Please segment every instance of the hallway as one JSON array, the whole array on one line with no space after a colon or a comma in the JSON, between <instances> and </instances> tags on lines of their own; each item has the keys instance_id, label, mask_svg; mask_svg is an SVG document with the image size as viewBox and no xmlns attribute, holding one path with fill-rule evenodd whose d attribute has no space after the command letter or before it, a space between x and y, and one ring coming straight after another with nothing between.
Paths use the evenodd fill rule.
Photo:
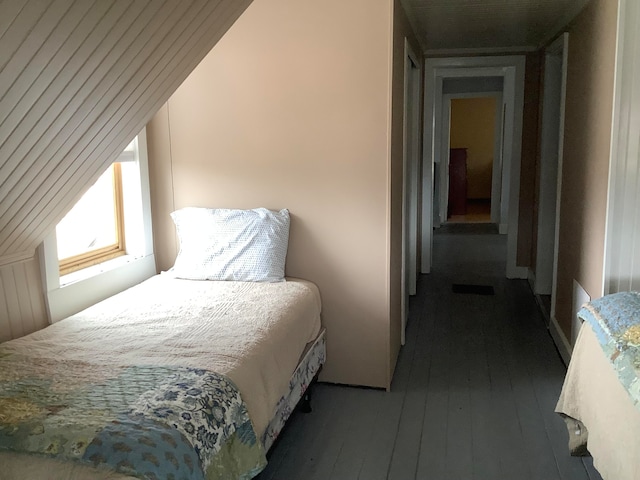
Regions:
<instances>
[{"instance_id":1,"label":"hallway","mask_svg":"<svg viewBox=\"0 0 640 480\"><path fill-rule=\"evenodd\" d=\"M435 233L433 274L420 277L417 294L411 301L406 345L401 349L391 392L324 384L315 386L312 400L313 412L306 414L296 411L270 455L269 465L258 479L339 479L526 480L600 480L589 459L569 456L564 422L553 411L563 381L565 369L550 337L526 281L505 279L506 236L487 234L471 226L467 233Z\"/></svg>"}]
</instances>

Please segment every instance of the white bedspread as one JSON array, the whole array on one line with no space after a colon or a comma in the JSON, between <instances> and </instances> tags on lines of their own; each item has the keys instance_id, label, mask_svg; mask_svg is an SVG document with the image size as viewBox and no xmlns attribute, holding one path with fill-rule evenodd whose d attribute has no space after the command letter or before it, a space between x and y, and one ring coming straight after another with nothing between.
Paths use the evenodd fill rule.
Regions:
<instances>
[{"instance_id":1,"label":"white bedspread","mask_svg":"<svg viewBox=\"0 0 640 480\"><path fill-rule=\"evenodd\" d=\"M246 404L258 438L262 435L281 396L288 391L288 382L306 344L316 337L320 329L320 298L317 286L304 280L290 279L286 282L269 283L195 281L176 279L166 275L158 275L122 293L108 299L80 313L33 334L10 342L11 349L28 351L31 356L65 358L103 364L187 366L211 370L229 376L237 386Z\"/></svg>"}]
</instances>

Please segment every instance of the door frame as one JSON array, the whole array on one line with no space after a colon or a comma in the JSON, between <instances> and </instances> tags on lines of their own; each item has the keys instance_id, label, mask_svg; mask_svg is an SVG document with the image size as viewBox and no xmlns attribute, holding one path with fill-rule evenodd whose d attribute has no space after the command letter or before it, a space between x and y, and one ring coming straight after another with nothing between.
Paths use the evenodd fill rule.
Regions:
<instances>
[{"instance_id":1,"label":"door frame","mask_svg":"<svg viewBox=\"0 0 640 480\"><path fill-rule=\"evenodd\" d=\"M540 146L540 178L538 208L537 240L534 293L551 296L551 316L555 316L555 303L557 275L559 232L559 213L561 193L564 135L565 104L568 58L568 33L564 33L545 49L545 58L542 104L542 122ZM559 57L561 62L560 69L559 90L548 90L551 62ZM554 109L550 114L547 104L554 101L558 98L557 113ZM544 126L551 124L558 119L557 131L547 131ZM547 151L547 147L550 142L553 150ZM552 270L548 271L550 265Z\"/></svg>"},{"instance_id":2,"label":"door frame","mask_svg":"<svg viewBox=\"0 0 640 480\"><path fill-rule=\"evenodd\" d=\"M401 344L404 345L406 340L406 327L408 319L409 295L416 295L417 285L418 263L417 255L419 239L418 221L420 186L419 170L420 156L420 103L421 69L419 58L415 53L406 37L404 43L404 88L403 111L403 168L402 233L401 302Z\"/></svg>"},{"instance_id":3,"label":"door frame","mask_svg":"<svg viewBox=\"0 0 640 480\"><path fill-rule=\"evenodd\" d=\"M443 155L441 161L446 160L446 164L439 170L440 176L434 180L440 182L439 218L434 219L434 226L440 226L443 218L447 219L448 204L449 166L449 157L448 153L450 146L451 100L469 98L494 98L496 102L494 133L494 156L492 168L491 207L491 222L499 225L507 221L501 222L500 215L501 210L500 205L501 197L502 143L503 91L487 91L485 92L475 92L443 94L442 125L450 128L442 128Z\"/></svg>"},{"instance_id":4,"label":"door frame","mask_svg":"<svg viewBox=\"0 0 640 480\"><path fill-rule=\"evenodd\" d=\"M434 180L433 176L434 164L442 159L442 134L443 78L498 76L503 76L503 100L505 108L502 196L506 201L500 202L504 207L500 217L507 218L507 258L506 277L527 279L528 268L517 266L517 251L522 131L524 100L525 55L512 56L429 58L425 59L425 116L423 164L422 253L421 272L430 273L432 262L433 220L433 204Z\"/></svg>"}]
</instances>

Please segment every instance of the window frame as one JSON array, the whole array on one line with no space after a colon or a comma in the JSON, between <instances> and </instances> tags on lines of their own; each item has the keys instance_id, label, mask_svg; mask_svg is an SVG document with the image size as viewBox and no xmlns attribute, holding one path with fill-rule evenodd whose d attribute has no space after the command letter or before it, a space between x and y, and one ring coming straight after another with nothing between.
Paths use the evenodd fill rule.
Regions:
<instances>
[{"instance_id":1,"label":"window frame","mask_svg":"<svg viewBox=\"0 0 640 480\"><path fill-rule=\"evenodd\" d=\"M122 177L122 170L120 162L115 162L109 167L112 171L113 185L114 209L116 242L110 245L94 249L81 254L68 257L62 259L58 259L60 277L104 262L126 254L126 249L124 215L124 201Z\"/></svg>"},{"instance_id":2,"label":"window frame","mask_svg":"<svg viewBox=\"0 0 640 480\"><path fill-rule=\"evenodd\" d=\"M38 252L42 276L48 318L50 323L54 323L78 312L106 298L116 294L157 274L153 245L153 228L151 218L151 206L146 136L145 128L138 135L133 151L125 150L119 158L123 173L124 224L127 234L125 255L64 275L60 275L57 251L56 230L54 228L39 247Z\"/></svg>"}]
</instances>

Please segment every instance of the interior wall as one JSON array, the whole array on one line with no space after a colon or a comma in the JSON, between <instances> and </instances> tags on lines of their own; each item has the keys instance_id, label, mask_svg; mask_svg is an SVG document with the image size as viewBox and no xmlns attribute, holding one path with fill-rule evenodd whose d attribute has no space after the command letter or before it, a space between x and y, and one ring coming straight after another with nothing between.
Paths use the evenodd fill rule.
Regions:
<instances>
[{"instance_id":1,"label":"interior wall","mask_svg":"<svg viewBox=\"0 0 640 480\"><path fill-rule=\"evenodd\" d=\"M543 106L545 67L545 53L543 48L540 52L539 69L540 67L539 76L538 119L537 128L538 136L536 148L537 152L535 159L535 168L533 190L533 202L531 214L531 224L532 222L531 235L530 266L531 271L535 274L536 272L539 230L538 232L539 217L540 197L542 150Z\"/></svg>"},{"instance_id":2,"label":"interior wall","mask_svg":"<svg viewBox=\"0 0 640 480\"><path fill-rule=\"evenodd\" d=\"M522 146L519 205L518 234L517 261L518 266L528 267L532 265L534 238L537 234L537 230L534 211L536 202L536 171L539 154L539 113L542 58L542 52L534 52L526 55Z\"/></svg>"},{"instance_id":3,"label":"interior wall","mask_svg":"<svg viewBox=\"0 0 640 480\"><path fill-rule=\"evenodd\" d=\"M483 76L481 77L447 77L443 79L442 92L444 94L476 93L489 92L502 92L504 88L504 78L501 76Z\"/></svg>"},{"instance_id":4,"label":"interior wall","mask_svg":"<svg viewBox=\"0 0 640 480\"><path fill-rule=\"evenodd\" d=\"M574 278L593 299L602 295L605 226L611 134L617 19L617 2L606 0L592 0L569 28L568 76L567 81L559 239L557 296L555 305L556 319L567 338L571 338L572 296Z\"/></svg>"},{"instance_id":5,"label":"interior wall","mask_svg":"<svg viewBox=\"0 0 640 480\"><path fill-rule=\"evenodd\" d=\"M165 104L146 126L148 159L149 165L149 175L153 232L154 250L158 271L168 270L174 263L179 247L176 231L172 221L168 219L168 214L176 209L174 198L174 186L172 162L172 156L168 104Z\"/></svg>"},{"instance_id":6,"label":"interior wall","mask_svg":"<svg viewBox=\"0 0 640 480\"><path fill-rule=\"evenodd\" d=\"M149 150L156 249L159 270L169 269L176 254L175 234L169 216L170 210L188 206L290 209L292 219L286 275L308 279L319 285L323 303L323 322L327 329L327 362L321 376L322 380L387 388L390 381L390 324L396 330L398 294L390 285L398 278L398 208L397 145L395 141L391 165L392 1L379 2L327 0L323 2L299 2L291 0L255 0L148 126Z\"/></svg>"},{"instance_id":7,"label":"interior wall","mask_svg":"<svg viewBox=\"0 0 640 480\"><path fill-rule=\"evenodd\" d=\"M467 199L491 199L492 175L494 157L496 101L496 97L481 97L479 98L460 98L451 100L450 143L452 148L467 148Z\"/></svg>"}]
</instances>

